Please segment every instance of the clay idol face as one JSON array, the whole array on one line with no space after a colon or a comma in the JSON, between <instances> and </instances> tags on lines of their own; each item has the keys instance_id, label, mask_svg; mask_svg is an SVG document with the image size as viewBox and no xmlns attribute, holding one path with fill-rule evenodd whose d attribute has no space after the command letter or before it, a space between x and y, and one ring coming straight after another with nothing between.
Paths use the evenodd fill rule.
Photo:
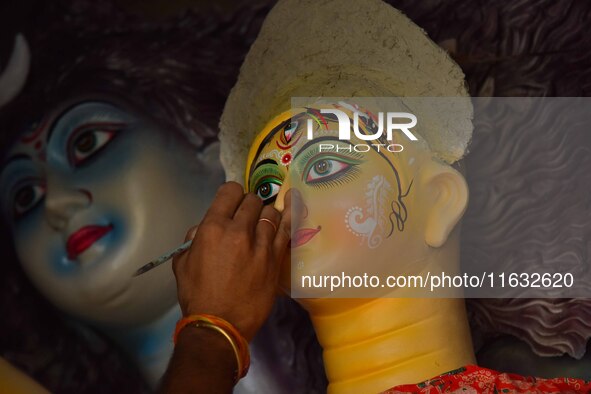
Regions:
<instances>
[{"instance_id":1,"label":"clay idol face","mask_svg":"<svg viewBox=\"0 0 591 394\"><path fill-rule=\"evenodd\" d=\"M222 178L218 163L202 159L181 137L157 124L118 105L101 101L86 101L60 108L21 136L6 156L0 177L3 215L12 231L17 252L25 270L38 288L56 305L71 314L96 322L108 324L130 324L147 322L172 307L176 301L176 286L170 266L162 266L136 278L131 277L136 269L179 243L188 227L200 219Z\"/></svg>"},{"instance_id":2,"label":"clay idol face","mask_svg":"<svg viewBox=\"0 0 591 394\"><path fill-rule=\"evenodd\" d=\"M369 271L369 263L392 265L393 255L402 262L412 260L424 250L419 246L413 249L409 235L417 220L411 220L413 187L412 180L422 159L419 152L410 148L405 154L388 151L387 147L374 146L353 136L350 140L339 140L337 120L312 109L303 109L282 114L269 123L255 141L251 149L247 166L246 182L249 190L256 193L267 203L272 203L281 208L283 195L287 188L297 188L303 197L305 207L298 228L293 229L291 244L292 250L292 268L308 275L339 273L344 269L351 274ZM307 119L312 119L314 139L307 139ZM373 127L370 117L361 118L362 128ZM284 272L282 286L288 287L288 275Z\"/></svg>"}]
</instances>

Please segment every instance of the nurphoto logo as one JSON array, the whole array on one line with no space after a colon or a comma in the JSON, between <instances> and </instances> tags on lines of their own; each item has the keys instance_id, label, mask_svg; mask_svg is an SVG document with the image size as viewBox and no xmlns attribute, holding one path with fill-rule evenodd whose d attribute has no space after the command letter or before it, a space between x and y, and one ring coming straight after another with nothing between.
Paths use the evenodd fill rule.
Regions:
<instances>
[{"instance_id":1,"label":"nurphoto logo","mask_svg":"<svg viewBox=\"0 0 591 394\"><path fill-rule=\"evenodd\" d=\"M409 130L417 125L417 117L413 114L405 112L378 112L377 117L377 126L372 129L373 133L369 134L363 133L359 127L359 116L368 118L367 115L356 110L353 111L353 127L351 127L351 122L349 116L343 111L336 109L321 109L319 113L333 115L337 118L338 124L338 139L350 141L351 137L351 129L353 129L354 134L359 140L366 141L375 141L379 139L383 136L385 129L386 141L392 141L394 132L401 131L410 141L417 141L417 137ZM402 152L404 148L401 144L397 144L393 143L389 144L380 143L378 144L370 144L377 150L384 148L391 152L396 153ZM371 149L370 145L365 144L354 144L346 149L358 152L366 152ZM319 151L341 150L344 148L331 144L319 144ZM313 119L307 119L307 136L308 140L314 139L313 132ZM384 118L387 120L384 127ZM406 120L401 123L400 120Z\"/></svg>"}]
</instances>

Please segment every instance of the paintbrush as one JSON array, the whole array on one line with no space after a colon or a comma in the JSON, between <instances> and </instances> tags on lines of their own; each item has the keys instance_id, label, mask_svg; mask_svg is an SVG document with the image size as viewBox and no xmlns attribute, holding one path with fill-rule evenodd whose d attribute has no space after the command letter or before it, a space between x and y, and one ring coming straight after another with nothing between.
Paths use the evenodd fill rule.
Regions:
<instances>
[{"instance_id":1,"label":"paintbrush","mask_svg":"<svg viewBox=\"0 0 591 394\"><path fill-rule=\"evenodd\" d=\"M143 266L137 270L133 276L135 277L149 271L171 259L189 249L192 244L192 239L182 244L176 248L162 255L156 259L151 261Z\"/></svg>"}]
</instances>

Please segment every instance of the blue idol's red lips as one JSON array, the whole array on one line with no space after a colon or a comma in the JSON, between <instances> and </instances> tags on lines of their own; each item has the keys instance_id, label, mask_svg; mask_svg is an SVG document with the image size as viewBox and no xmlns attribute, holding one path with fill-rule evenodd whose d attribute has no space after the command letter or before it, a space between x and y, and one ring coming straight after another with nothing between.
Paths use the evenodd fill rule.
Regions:
<instances>
[{"instance_id":1,"label":"blue idol's red lips","mask_svg":"<svg viewBox=\"0 0 591 394\"><path fill-rule=\"evenodd\" d=\"M76 259L80 254L113 229L113 225L102 226L92 225L90 226L85 226L69 236L66 247L69 260Z\"/></svg>"},{"instance_id":2,"label":"blue idol's red lips","mask_svg":"<svg viewBox=\"0 0 591 394\"><path fill-rule=\"evenodd\" d=\"M321 226L319 226L315 229L307 228L298 229L293 235L291 242L291 248L296 248L303 245L309 241L321 230Z\"/></svg>"}]
</instances>

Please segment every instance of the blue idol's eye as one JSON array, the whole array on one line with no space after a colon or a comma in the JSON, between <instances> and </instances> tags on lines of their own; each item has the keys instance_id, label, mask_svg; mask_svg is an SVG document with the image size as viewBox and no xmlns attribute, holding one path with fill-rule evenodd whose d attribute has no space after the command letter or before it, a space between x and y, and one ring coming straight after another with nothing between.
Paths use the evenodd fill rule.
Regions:
<instances>
[{"instance_id":1,"label":"blue idol's eye","mask_svg":"<svg viewBox=\"0 0 591 394\"><path fill-rule=\"evenodd\" d=\"M268 181L262 183L257 187L255 192L258 197L262 199L264 204L268 204L272 202L279 192L281 185L277 183Z\"/></svg>"},{"instance_id":2,"label":"blue idol's eye","mask_svg":"<svg viewBox=\"0 0 591 394\"><path fill-rule=\"evenodd\" d=\"M13 210L14 217L17 219L23 216L37 206L45 196L45 186L38 184L28 183L18 188L14 195Z\"/></svg>"},{"instance_id":3,"label":"blue idol's eye","mask_svg":"<svg viewBox=\"0 0 591 394\"><path fill-rule=\"evenodd\" d=\"M86 128L72 135L69 144L68 152L72 165L77 166L82 164L101 150L115 137L118 131L117 127L113 127L119 125L106 125L103 127L98 126L90 128Z\"/></svg>"}]
</instances>

